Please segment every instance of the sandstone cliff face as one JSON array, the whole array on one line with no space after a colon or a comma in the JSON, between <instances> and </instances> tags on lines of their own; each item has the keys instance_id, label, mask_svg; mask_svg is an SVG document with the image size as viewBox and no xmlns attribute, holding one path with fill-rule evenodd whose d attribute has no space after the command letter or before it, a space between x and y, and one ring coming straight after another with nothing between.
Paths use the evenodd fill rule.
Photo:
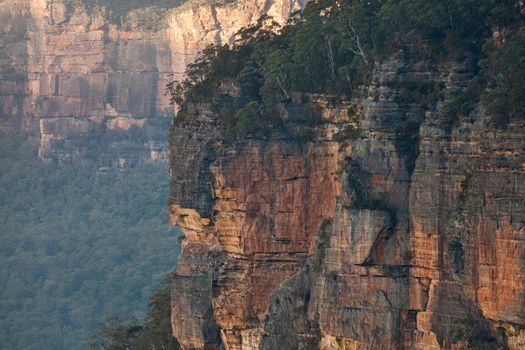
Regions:
<instances>
[{"instance_id":1,"label":"sandstone cliff face","mask_svg":"<svg viewBox=\"0 0 525 350\"><path fill-rule=\"evenodd\" d=\"M29 5L29 0L16 2L4 1L0 1L0 131L13 132L17 131L23 127L21 124L25 122L24 115L27 91L27 62L28 58L27 49L27 22L30 16Z\"/></svg>"},{"instance_id":2,"label":"sandstone cliff face","mask_svg":"<svg viewBox=\"0 0 525 350\"><path fill-rule=\"evenodd\" d=\"M165 159L167 130L174 112L165 93L167 82L173 79L180 80L188 63L192 62L199 50L211 43L218 44L230 42L237 30L254 22L264 13L269 13L279 22L283 23L291 12L304 4L296 0L261 1L253 0L219 3L191 1L172 8L157 10L148 7L131 10L121 22L116 24L105 7L88 7L80 0L0 0L2 44L5 48L0 69L2 108L2 124L27 131L40 130L40 157L47 162L69 163L95 157L102 166L124 166L139 162Z\"/></svg>"},{"instance_id":3,"label":"sandstone cliff face","mask_svg":"<svg viewBox=\"0 0 525 350\"><path fill-rule=\"evenodd\" d=\"M441 110L451 94L460 92L471 73L469 64L451 67L418 65L401 55L376 65L373 78L362 97L346 102L324 96L297 97L282 106L282 116L286 121L286 131L276 131L268 139L249 137L231 142L224 139L218 117L211 105L190 106L187 121L175 126L171 142L172 193L170 200L170 220L183 228L182 252L172 288L172 328L184 349L215 349L221 341L226 349L519 349L525 348L524 271L525 165L523 125L511 125L504 130L495 128L479 107L475 120L450 121ZM413 81L438 83L445 100L428 111L407 99L401 83Z\"/></svg>"}]
</instances>

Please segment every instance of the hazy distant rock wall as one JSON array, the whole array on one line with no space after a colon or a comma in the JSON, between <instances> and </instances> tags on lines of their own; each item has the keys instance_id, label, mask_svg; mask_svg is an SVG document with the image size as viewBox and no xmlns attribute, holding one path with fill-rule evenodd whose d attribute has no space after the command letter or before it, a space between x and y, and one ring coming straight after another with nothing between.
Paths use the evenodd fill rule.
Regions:
<instances>
[{"instance_id":1,"label":"hazy distant rock wall","mask_svg":"<svg viewBox=\"0 0 525 350\"><path fill-rule=\"evenodd\" d=\"M167 131L173 115L173 109L166 94L166 83L171 79L180 80L187 64L193 61L198 51L210 43L229 43L237 30L254 22L264 13L272 14L278 22L284 22L290 12L303 6L300 1L237 1L223 4L191 1L171 9L165 9L159 14L150 8L136 9L128 15L126 25L113 23L105 8L84 6L81 0L15 0L0 2L2 43L6 48L0 71L2 107L2 125L9 125L12 130L40 130L40 157L47 162L69 163L92 158L92 152L96 153L95 160L102 166L123 166L139 162L165 159ZM93 152L97 145L103 147ZM14 69L16 80L12 79Z\"/></svg>"},{"instance_id":2,"label":"hazy distant rock wall","mask_svg":"<svg viewBox=\"0 0 525 350\"><path fill-rule=\"evenodd\" d=\"M28 55L27 41L28 39L28 22L30 18L29 4L29 0L12 1L6 0L0 1L0 130L8 132L17 132L21 129L30 129L30 125L24 125L28 122L25 117L28 90L28 79L27 75Z\"/></svg>"}]
</instances>

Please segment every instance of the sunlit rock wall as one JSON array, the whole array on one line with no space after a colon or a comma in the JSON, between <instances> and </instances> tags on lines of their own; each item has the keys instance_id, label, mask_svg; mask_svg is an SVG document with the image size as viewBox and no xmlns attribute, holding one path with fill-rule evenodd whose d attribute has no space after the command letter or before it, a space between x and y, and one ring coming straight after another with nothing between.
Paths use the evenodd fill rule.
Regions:
<instances>
[{"instance_id":1,"label":"sunlit rock wall","mask_svg":"<svg viewBox=\"0 0 525 350\"><path fill-rule=\"evenodd\" d=\"M166 84L172 79L181 80L186 67L206 45L230 43L239 29L253 23L263 14L268 13L281 23L286 20L290 12L298 9L304 4L297 0L279 1L237 1L213 4L203 1L191 1L181 4L174 1L173 8L154 9L146 6L128 12L123 19L116 21L105 7L86 6L81 0L0 0L0 43L5 49L0 59L2 129L37 131L40 137L40 157L47 162L70 163L86 160L94 160L102 166L120 167L147 161L165 160L167 132L174 112L166 92Z\"/></svg>"},{"instance_id":2,"label":"sunlit rock wall","mask_svg":"<svg viewBox=\"0 0 525 350\"><path fill-rule=\"evenodd\" d=\"M427 70L402 54L376 64L371 85L364 87L363 94L347 102L326 96L298 96L280 106L286 132L274 132L269 138L251 137L225 142L219 118L209 104L188 105L185 121L175 126L171 146L172 193L170 200L170 219L184 230L182 251L172 288L172 328L184 349L218 348L220 342L228 349L523 349L525 345L524 243L525 209L525 125L513 124L504 129L495 127L480 106L474 118L461 117L452 124L442 109L452 91L462 91L473 71L469 64L437 66ZM444 99L428 111L406 97L402 82L436 83Z\"/></svg>"}]
</instances>

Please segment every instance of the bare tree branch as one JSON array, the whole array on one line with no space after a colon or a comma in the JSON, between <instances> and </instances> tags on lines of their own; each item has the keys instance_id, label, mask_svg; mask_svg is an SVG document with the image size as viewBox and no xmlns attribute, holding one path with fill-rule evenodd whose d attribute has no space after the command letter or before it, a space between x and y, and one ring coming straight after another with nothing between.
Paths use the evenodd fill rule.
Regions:
<instances>
[{"instance_id":1,"label":"bare tree branch","mask_svg":"<svg viewBox=\"0 0 525 350\"><path fill-rule=\"evenodd\" d=\"M331 43L326 34L323 35L323 36L327 44L328 50L328 55L330 63L331 71L332 75L332 79L335 79L335 74L334 61L332 48Z\"/></svg>"}]
</instances>

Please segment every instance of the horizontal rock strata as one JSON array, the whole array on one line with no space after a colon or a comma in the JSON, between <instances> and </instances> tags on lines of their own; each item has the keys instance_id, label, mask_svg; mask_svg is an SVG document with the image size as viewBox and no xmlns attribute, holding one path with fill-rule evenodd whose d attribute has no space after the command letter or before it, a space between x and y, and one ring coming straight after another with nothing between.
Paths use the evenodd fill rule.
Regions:
<instances>
[{"instance_id":1,"label":"horizontal rock strata","mask_svg":"<svg viewBox=\"0 0 525 350\"><path fill-rule=\"evenodd\" d=\"M405 93L398 81L427 81L441 84L445 96L451 91L461 89L469 75L469 65L434 69L422 72L401 55L376 66L373 79L364 96L346 102L322 95L297 98L280 106L286 131L276 131L269 137L248 137L232 141L224 138L218 116L210 104L188 107L187 119L175 127L171 144L172 193L170 200L170 219L184 231L182 255L172 285L172 327L184 349L218 348L220 342L226 349L521 349L525 346L524 273L525 176L524 125L511 125L502 130L493 126L481 107L476 110L477 118L452 124L442 115L443 100L429 111L398 97Z\"/></svg>"}]
</instances>

